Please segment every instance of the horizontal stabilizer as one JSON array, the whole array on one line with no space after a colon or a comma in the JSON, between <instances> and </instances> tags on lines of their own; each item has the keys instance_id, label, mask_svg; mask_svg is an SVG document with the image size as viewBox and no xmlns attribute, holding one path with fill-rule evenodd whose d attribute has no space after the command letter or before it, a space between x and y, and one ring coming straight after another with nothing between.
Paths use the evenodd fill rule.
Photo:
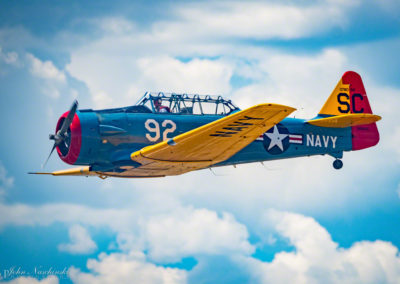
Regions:
<instances>
[{"instance_id":1,"label":"horizontal stabilizer","mask_svg":"<svg viewBox=\"0 0 400 284\"><path fill-rule=\"evenodd\" d=\"M323 127L338 128L343 128L353 126L370 124L378 121L382 118L377 115L365 113L358 113L356 114L349 114L334 116L323 118L315 119L307 121L307 123L317 126Z\"/></svg>"}]
</instances>

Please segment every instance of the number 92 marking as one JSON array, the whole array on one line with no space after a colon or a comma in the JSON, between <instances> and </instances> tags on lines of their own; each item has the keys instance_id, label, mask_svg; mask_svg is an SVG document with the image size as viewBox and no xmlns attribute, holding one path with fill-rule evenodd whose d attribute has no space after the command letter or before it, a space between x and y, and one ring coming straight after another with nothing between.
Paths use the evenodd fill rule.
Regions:
<instances>
[{"instance_id":1,"label":"number 92 marking","mask_svg":"<svg viewBox=\"0 0 400 284\"><path fill-rule=\"evenodd\" d=\"M150 132L145 134L146 138L151 142L155 142L159 140L161 136L160 124L155 120L153 119L147 119L145 122L145 127L147 131L149 131ZM163 140L167 140L173 137L168 137L168 133L173 133L176 129L176 123L170 120L165 120L161 123L161 127L164 128L162 135Z\"/></svg>"}]
</instances>

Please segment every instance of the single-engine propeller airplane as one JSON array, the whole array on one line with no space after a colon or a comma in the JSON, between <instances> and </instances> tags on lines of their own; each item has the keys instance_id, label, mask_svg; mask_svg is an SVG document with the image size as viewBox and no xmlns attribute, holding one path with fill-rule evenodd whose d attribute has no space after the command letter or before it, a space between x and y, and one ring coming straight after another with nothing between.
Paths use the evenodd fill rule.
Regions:
<instances>
[{"instance_id":1,"label":"single-engine propeller airplane","mask_svg":"<svg viewBox=\"0 0 400 284\"><path fill-rule=\"evenodd\" d=\"M63 114L58 121L55 134L51 134L49 138L55 141L47 161L55 149L62 160L70 165L81 165L79 167L47 173L37 172L31 174L50 174L56 176L77 176L122 177L139 178L178 175L195 170L213 167L315 155L329 155L334 158L333 167L339 170L343 165L342 159L344 151L360 150L376 145L379 141L379 134L376 123L381 117L373 114L360 76L356 72L349 71L344 74L316 117L311 119L287 118L295 109L291 107L277 104L265 103L241 110L230 101L220 97L180 94L146 93L135 106L100 110L85 109L78 111L78 102L74 102L70 110Z\"/></svg>"}]
</instances>

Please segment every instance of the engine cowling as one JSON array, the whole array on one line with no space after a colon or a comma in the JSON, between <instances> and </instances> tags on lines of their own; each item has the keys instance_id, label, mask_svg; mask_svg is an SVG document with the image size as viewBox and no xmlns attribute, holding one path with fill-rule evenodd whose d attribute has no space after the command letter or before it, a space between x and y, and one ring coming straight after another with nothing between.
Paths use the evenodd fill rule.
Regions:
<instances>
[{"instance_id":1,"label":"engine cowling","mask_svg":"<svg viewBox=\"0 0 400 284\"><path fill-rule=\"evenodd\" d=\"M62 143L57 146L57 152L60 158L66 163L73 165L89 165L98 161L98 152L101 142L99 132L99 123L96 114L92 112L81 112L77 111L74 116L72 121L67 131L66 137ZM59 119L56 128L56 133L59 131L69 112L65 112Z\"/></svg>"},{"instance_id":2,"label":"engine cowling","mask_svg":"<svg viewBox=\"0 0 400 284\"><path fill-rule=\"evenodd\" d=\"M57 146L57 152L60 158L65 162L72 165L75 164L78 159L81 150L82 142L82 132L81 123L78 115L76 113L67 131L66 137L62 143ZM61 128L61 127L69 112L70 111L66 111L59 119L56 128L56 134Z\"/></svg>"}]
</instances>

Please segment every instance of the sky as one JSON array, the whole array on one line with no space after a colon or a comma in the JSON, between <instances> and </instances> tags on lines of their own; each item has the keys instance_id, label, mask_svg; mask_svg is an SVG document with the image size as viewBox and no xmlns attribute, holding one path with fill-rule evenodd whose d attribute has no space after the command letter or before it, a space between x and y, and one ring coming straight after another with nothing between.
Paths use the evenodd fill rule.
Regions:
<instances>
[{"instance_id":1,"label":"sky","mask_svg":"<svg viewBox=\"0 0 400 284\"><path fill-rule=\"evenodd\" d=\"M397 115L400 104L400 2L396 0L236 1L48 1L0 1L0 164L0 283L17 283L400 283L400 128ZM47 134L53 133L59 116L68 109L74 99L78 99L80 108L105 108L132 105L147 91L181 92L222 95L232 100L242 109L261 102L285 104L297 108L292 117L311 118L316 115L344 72L350 69L361 74L374 113L383 116L378 125L381 140L376 147L344 154L344 167L339 171L332 169L333 158L326 156L309 157L197 171L180 176L150 179L134 179L32 176L26 173L40 169L52 146ZM69 168L54 154L45 168L50 171Z\"/></svg>"}]
</instances>

